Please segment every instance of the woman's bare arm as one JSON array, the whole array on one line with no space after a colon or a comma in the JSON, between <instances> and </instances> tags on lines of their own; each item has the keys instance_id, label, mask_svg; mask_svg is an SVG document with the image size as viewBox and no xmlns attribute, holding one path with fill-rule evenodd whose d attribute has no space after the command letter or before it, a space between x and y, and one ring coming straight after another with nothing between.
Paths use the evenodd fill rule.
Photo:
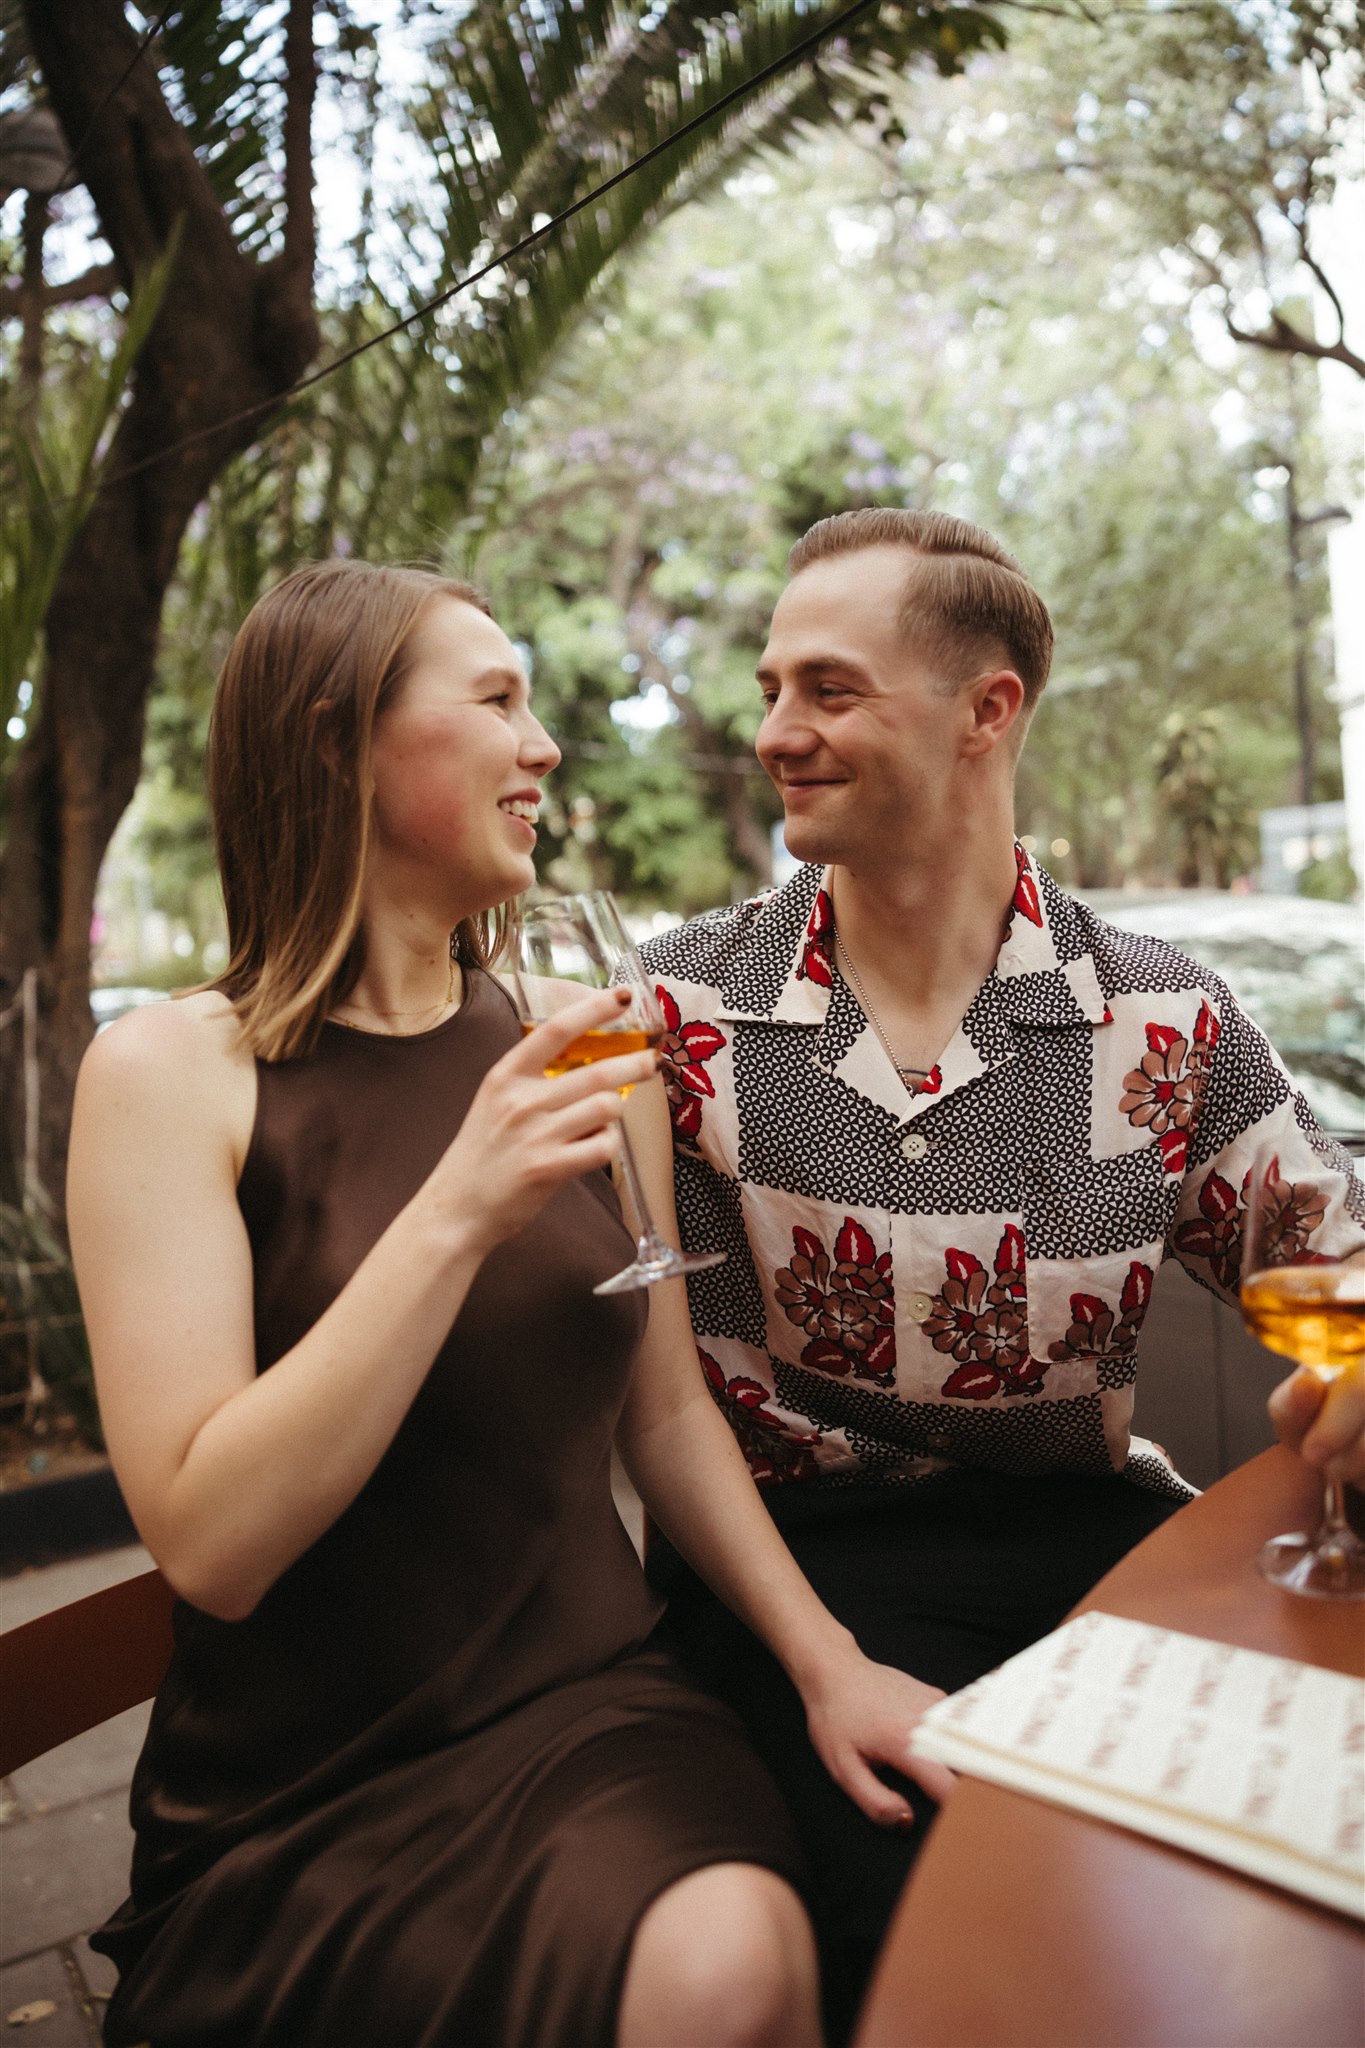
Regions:
<instances>
[{"instance_id":1,"label":"woman's bare arm","mask_svg":"<svg viewBox=\"0 0 1365 2048\"><path fill-rule=\"evenodd\" d=\"M613 1152L621 1101L611 1085L654 1073L652 1055L636 1055L547 1081L547 1053L612 1012L616 997L596 994L515 1048L489 1072L448 1152L312 1329L264 1375L255 1372L250 1251L235 1189L254 1110L254 1072L226 1006L211 997L135 1011L91 1044L78 1083L70 1156L67 1216L110 1455L140 1534L178 1592L222 1619L241 1618L355 1498L393 1439L488 1250L526 1223L561 1182L605 1163Z\"/></svg>"},{"instance_id":2,"label":"woman's bare arm","mask_svg":"<svg viewBox=\"0 0 1365 2048\"><path fill-rule=\"evenodd\" d=\"M707 1390L699 1368L682 1280L650 1288L650 1319L617 1435L619 1454L651 1518L726 1604L767 1643L803 1696L813 1743L838 1783L873 1820L895 1827L910 1818L903 1798L876 1777L873 1765L887 1764L919 1780L934 1797L945 1797L953 1778L944 1767L911 1757L908 1736L919 1715L943 1694L898 1670L872 1663L813 1591L764 1507L738 1444ZM677 1243L670 1132L662 1083L636 1090L627 1120L646 1195L663 1235Z\"/></svg>"}]
</instances>

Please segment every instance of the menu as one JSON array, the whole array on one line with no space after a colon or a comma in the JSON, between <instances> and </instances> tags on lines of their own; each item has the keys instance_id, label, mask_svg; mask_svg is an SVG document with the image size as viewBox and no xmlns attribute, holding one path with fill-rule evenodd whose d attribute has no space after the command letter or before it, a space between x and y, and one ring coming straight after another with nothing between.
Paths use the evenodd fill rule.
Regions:
<instances>
[{"instance_id":1,"label":"menu","mask_svg":"<svg viewBox=\"0 0 1365 2048\"><path fill-rule=\"evenodd\" d=\"M950 1767L1096 1816L1211 1858L1348 1914L1365 1918L1365 1685L1339 1673L1094 1611L1083 1614L930 1710L915 1729L913 1749Z\"/></svg>"}]
</instances>

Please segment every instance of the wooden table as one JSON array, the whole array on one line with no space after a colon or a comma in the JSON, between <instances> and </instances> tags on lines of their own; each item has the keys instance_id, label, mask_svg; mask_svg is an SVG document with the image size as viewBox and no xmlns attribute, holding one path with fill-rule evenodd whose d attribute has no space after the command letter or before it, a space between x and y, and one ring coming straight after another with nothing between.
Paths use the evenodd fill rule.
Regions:
<instances>
[{"instance_id":1,"label":"wooden table","mask_svg":"<svg viewBox=\"0 0 1365 2048\"><path fill-rule=\"evenodd\" d=\"M1359 1923L1162 1844L979 1780L963 1777L933 1828L895 1914L856 2037L856 2048L1360 2048L1365 2039L1365 1932ZM1266 1536L1313 1520L1320 1483L1298 1460L1278 1447L1249 1462L1163 1525L1098 1584L1082 1605L1359 1675L1365 1672L1365 1607L1300 1599L1268 1586L1255 1571L1253 1556Z\"/></svg>"}]
</instances>

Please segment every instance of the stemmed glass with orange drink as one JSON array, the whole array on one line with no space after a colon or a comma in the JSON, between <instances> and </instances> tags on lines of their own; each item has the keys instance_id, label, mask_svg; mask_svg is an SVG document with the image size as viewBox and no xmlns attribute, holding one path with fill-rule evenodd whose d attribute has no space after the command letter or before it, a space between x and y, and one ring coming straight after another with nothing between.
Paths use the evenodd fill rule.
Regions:
<instances>
[{"instance_id":1,"label":"stemmed glass with orange drink","mask_svg":"<svg viewBox=\"0 0 1365 2048\"><path fill-rule=\"evenodd\" d=\"M1365 1263L1328 1260L1309 1249L1309 1233L1296 1205L1296 1190L1281 1178L1278 1159L1258 1162L1248 1180L1242 1242L1240 1305L1247 1328L1264 1344L1330 1384L1346 1373L1365 1371ZM1263 1546L1257 1560L1261 1573L1272 1583L1294 1593L1325 1599L1365 1599L1365 1546L1347 1522L1341 1482L1326 1478L1322 1517L1316 1532L1294 1532L1274 1537Z\"/></svg>"},{"instance_id":2,"label":"stemmed glass with orange drink","mask_svg":"<svg viewBox=\"0 0 1365 2048\"><path fill-rule=\"evenodd\" d=\"M522 906L517 920L511 982L524 1034L590 989L625 986L633 998L617 1019L578 1036L546 1071L557 1075L593 1062L659 1046L666 1027L657 994L623 925L617 905L609 892L589 892L546 899ZM621 1292L717 1266L727 1257L723 1251L683 1253L664 1243L655 1227L624 1123L619 1130L623 1173L640 1228L634 1262L592 1290L599 1295Z\"/></svg>"}]
</instances>

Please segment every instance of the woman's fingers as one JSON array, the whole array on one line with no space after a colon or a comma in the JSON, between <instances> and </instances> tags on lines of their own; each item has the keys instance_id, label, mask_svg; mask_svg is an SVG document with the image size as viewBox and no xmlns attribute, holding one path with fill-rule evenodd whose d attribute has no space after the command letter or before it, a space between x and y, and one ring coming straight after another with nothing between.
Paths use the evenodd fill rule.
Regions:
<instances>
[{"instance_id":1,"label":"woman's fingers","mask_svg":"<svg viewBox=\"0 0 1365 2048\"><path fill-rule=\"evenodd\" d=\"M956 1784L956 1774L941 1763L912 1753L903 1767L906 1775L914 1779L929 1796L939 1803L947 1799Z\"/></svg>"},{"instance_id":2,"label":"woman's fingers","mask_svg":"<svg viewBox=\"0 0 1365 2048\"><path fill-rule=\"evenodd\" d=\"M623 1115L624 1101L618 1092L599 1089L557 1109L544 1128L547 1139L554 1144L572 1142L593 1133L608 1130L613 1134Z\"/></svg>"},{"instance_id":3,"label":"woman's fingers","mask_svg":"<svg viewBox=\"0 0 1365 2048\"><path fill-rule=\"evenodd\" d=\"M855 1752L842 1760L836 1776L840 1786L874 1824L887 1828L908 1829L914 1822L913 1812L904 1796L885 1784L863 1758Z\"/></svg>"},{"instance_id":4,"label":"woman's fingers","mask_svg":"<svg viewBox=\"0 0 1365 2048\"><path fill-rule=\"evenodd\" d=\"M1328 1471L1332 1478L1358 1484L1365 1478L1365 1369L1358 1363L1345 1369L1330 1383L1313 1422L1299 1445L1300 1453L1310 1463Z\"/></svg>"},{"instance_id":5,"label":"woman's fingers","mask_svg":"<svg viewBox=\"0 0 1365 2048\"><path fill-rule=\"evenodd\" d=\"M1280 1438L1290 1449L1300 1450L1305 1435L1317 1417L1322 1406L1326 1392L1325 1384L1309 1371L1301 1368L1279 1383L1270 1396L1268 1405L1270 1416Z\"/></svg>"},{"instance_id":6,"label":"woman's fingers","mask_svg":"<svg viewBox=\"0 0 1365 2048\"><path fill-rule=\"evenodd\" d=\"M576 1038L591 1030L616 1026L631 1002L631 992L624 987L587 992L582 999L571 1002L534 1028L508 1057L509 1064L524 1071L543 1073Z\"/></svg>"},{"instance_id":7,"label":"woman's fingers","mask_svg":"<svg viewBox=\"0 0 1365 2048\"><path fill-rule=\"evenodd\" d=\"M901 1829L913 1824L914 1814L905 1796L880 1778L873 1766L885 1764L916 1783L939 1804L953 1791L956 1775L942 1764L913 1755L903 1728L887 1743L846 1752L827 1763L841 1787L876 1825Z\"/></svg>"}]
</instances>

